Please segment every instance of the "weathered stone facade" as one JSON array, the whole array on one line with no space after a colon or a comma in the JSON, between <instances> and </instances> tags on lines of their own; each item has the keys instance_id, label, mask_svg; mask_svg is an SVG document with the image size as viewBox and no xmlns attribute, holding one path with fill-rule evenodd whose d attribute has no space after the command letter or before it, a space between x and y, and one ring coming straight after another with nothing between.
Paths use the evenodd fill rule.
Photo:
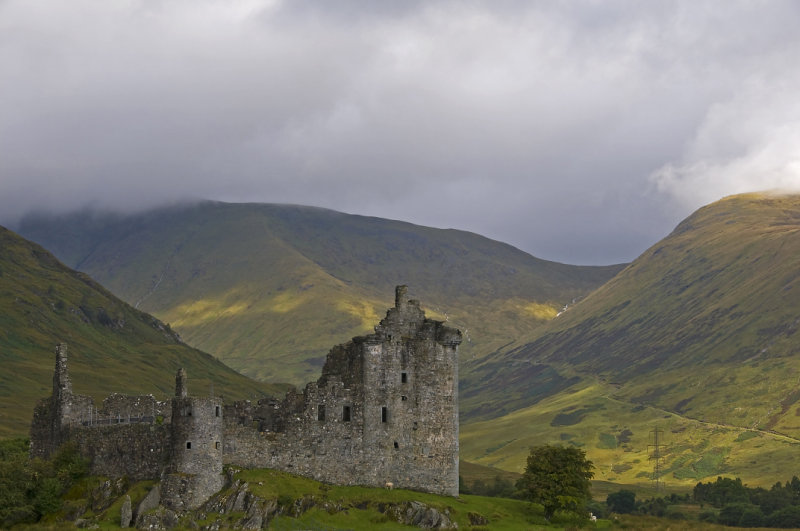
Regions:
<instances>
[{"instance_id":1,"label":"weathered stone facade","mask_svg":"<svg viewBox=\"0 0 800 531\"><path fill-rule=\"evenodd\" d=\"M66 346L58 345L52 396L37 404L31 431L31 454L45 457L69 440L91 461L94 473L112 476L126 475L134 479L162 478L161 503L174 511L196 507L223 486L222 464L281 469L334 484L384 486L415 489L454 496L458 494L458 377L457 348L462 338L459 331L427 318L416 300L406 300L406 286L397 287L395 304L372 333L331 349L318 382L309 383L301 394L292 390L281 400L265 398L254 404L248 401L224 405L219 398L189 397L185 373L178 370L175 397L169 402L160 402L151 396L113 395L104 400L102 410L96 411L91 398L73 394L67 368Z\"/></svg>"}]
</instances>

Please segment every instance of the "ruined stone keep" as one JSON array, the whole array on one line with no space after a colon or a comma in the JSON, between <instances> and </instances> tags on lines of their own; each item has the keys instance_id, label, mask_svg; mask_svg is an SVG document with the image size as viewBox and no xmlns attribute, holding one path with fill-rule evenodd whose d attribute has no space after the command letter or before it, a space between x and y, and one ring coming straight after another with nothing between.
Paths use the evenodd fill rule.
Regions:
<instances>
[{"instance_id":1,"label":"ruined stone keep","mask_svg":"<svg viewBox=\"0 0 800 531\"><path fill-rule=\"evenodd\" d=\"M35 410L31 430L31 455L45 458L69 440L91 462L92 473L114 477L127 476L133 479L161 479L161 504L174 509L194 508L223 486L222 465L277 469L340 485L392 486L458 496L458 349L462 333L437 321L427 319L417 300L406 300L406 286L396 288L395 305L370 335L357 337L330 350L318 381L309 383L302 392L289 391L283 399L264 398L255 402L245 401L223 404L221 398L189 396L184 369L177 372L175 396L168 402L149 396L110 395L98 411L90 397L73 394L68 372L66 345L57 346L52 396L40 401Z\"/></svg>"}]
</instances>

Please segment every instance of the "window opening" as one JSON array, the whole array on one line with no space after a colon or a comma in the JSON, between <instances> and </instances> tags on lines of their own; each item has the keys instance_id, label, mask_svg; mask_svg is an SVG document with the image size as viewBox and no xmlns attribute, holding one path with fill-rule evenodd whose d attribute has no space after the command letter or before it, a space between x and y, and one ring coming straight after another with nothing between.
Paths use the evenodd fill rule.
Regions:
<instances>
[{"instance_id":1,"label":"window opening","mask_svg":"<svg viewBox=\"0 0 800 531\"><path fill-rule=\"evenodd\" d=\"M395 449L399 449L399 445L397 441L394 441L394 447Z\"/></svg>"},{"instance_id":2,"label":"window opening","mask_svg":"<svg viewBox=\"0 0 800 531\"><path fill-rule=\"evenodd\" d=\"M381 421L382 423L386 423L388 419L388 411L386 406L381 407Z\"/></svg>"},{"instance_id":3,"label":"window opening","mask_svg":"<svg viewBox=\"0 0 800 531\"><path fill-rule=\"evenodd\" d=\"M402 401L407 401L408 397L404 395L402 395L401 398Z\"/></svg>"},{"instance_id":4,"label":"window opening","mask_svg":"<svg viewBox=\"0 0 800 531\"><path fill-rule=\"evenodd\" d=\"M317 415L318 417L318 421L324 421L325 419L325 405L323 404L319 404L318 407Z\"/></svg>"},{"instance_id":5,"label":"window opening","mask_svg":"<svg viewBox=\"0 0 800 531\"><path fill-rule=\"evenodd\" d=\"M345 422L350 422L351 420L351 410L350 406L346 405L344 407L343 405L342 417L342 421Z\"/></svg>"},{"instance_id":6,"label":"window opening","mask_svg":"<svg viewBox=\"0 0 800 531\"><path fill-rule=\"evenodd\" d=\"M407 383L408 379L407 374L408 373L404 371L402 372L401 373L401 383Z\"/></svg>"},{"instance_id":7,"label":"window opening","mask_svg":"<svg viewBox=\"0 0 800 531\"><path fill-rule=\"evenodd\" d=\"M186 444L186 449L191 449L191 442L187 441Z\"/></svg>"},{"instance_id":8,"label":"window opening","mask_svg":"<svg viewBox=\"0 0 800 531\"><path fill-rule=\"evenodd\" d=\"M217 405L215 408L215 416L218 417L220 416L220 406Z\"/></svg>"},{"instance_id":9,"label":"window opening","mask_svg":"<svg viewBox=\"0 0 800 531\"><path fill-rule=\"evenodd\" d=\"M220 443L221 442L217 441L215 443L215 449L219 450L220 448Z\"/></svg>"}]
</instances>

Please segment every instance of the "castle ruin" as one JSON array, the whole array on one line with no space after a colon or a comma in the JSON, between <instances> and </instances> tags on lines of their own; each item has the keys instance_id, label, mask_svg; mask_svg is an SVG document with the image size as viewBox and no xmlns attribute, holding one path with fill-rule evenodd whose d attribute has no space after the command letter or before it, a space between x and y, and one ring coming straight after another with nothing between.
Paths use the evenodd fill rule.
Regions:
<instances>
[{"instance_id":1,"label":"castle ruin","mask_svg":"<svg viewBox=\"0 0 800 531\"><path fill-rule=\"evenodd\" d=\"M158 401L152 396L110 395L98 412L91 397L74 394L68 372L66 345L57 345L52 397L41 400L35 410L31 430L31 455L45 458L69 441L90 461L92 473L106 476L161 480L161 505L174 510L196 508L223 486L223 464L251 468L272 468L339 485L392 486L454 496L458 496L458 348L461 332L426 317L417 300L406 300L407 287L398 285L394 304L372 334L355 338L330 350L318 381L307 384L301 393L290 390L282 400L268 398L224 404L221 398L190 396L185 370L177 372L175 396L170 401Z\"/></svg>"}]
</instances>

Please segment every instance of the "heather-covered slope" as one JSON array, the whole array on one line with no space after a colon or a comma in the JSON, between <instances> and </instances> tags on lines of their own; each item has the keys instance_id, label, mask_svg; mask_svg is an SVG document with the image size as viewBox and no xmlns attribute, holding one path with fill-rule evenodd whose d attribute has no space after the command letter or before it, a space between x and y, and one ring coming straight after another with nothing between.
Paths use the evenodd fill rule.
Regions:
<instances>
[{"instance_id":1,"label":"heather-covered slope","mask_svg":"<svg viewBox=\"0 0 800 531\"><path fill-rule=\"evenodd\" d=\"M72 266L88 273L125 300L171 324L188 343L215 354L234 368L258 379L302 384L315 378L330 346L370 331L387 305L386 295L398 284L407 284L433 318L446 319L465 333L462 358L478 358L515 342L516 338L553 317L564 304L582 296L609 279L620 267L577 267L540 260L510 246L468 232L428 228L390 220L350 215L312 207L260 204L232 204L206 202L197 205L167 208L139 215L120 217L77 214L60 218L27 219L19 231L48 248Z\"/></svg>"},{"instance_id":2,"label":"heather-covered slope","mask_svg":"<svg viewBox=\"0 0 800 531\"><path fill-rule=\"evenodd\" d=\"M155 394L160 397L170 396L174 391L174 374L179 367L185 367L194 382L192 392L201 394L214 383L214 392L233 399L279 391L276 387L255 382L233 371L209 355L185 345L172 330L154 317L134 309L114 296L86 275L69 269L41 247L0 226L0 363L0 436L27 434L35 402L51 393L55 344L66 341L69 348L70 366L75 392L102 398L112 392Z\"/></svg>"}]
</instances>

